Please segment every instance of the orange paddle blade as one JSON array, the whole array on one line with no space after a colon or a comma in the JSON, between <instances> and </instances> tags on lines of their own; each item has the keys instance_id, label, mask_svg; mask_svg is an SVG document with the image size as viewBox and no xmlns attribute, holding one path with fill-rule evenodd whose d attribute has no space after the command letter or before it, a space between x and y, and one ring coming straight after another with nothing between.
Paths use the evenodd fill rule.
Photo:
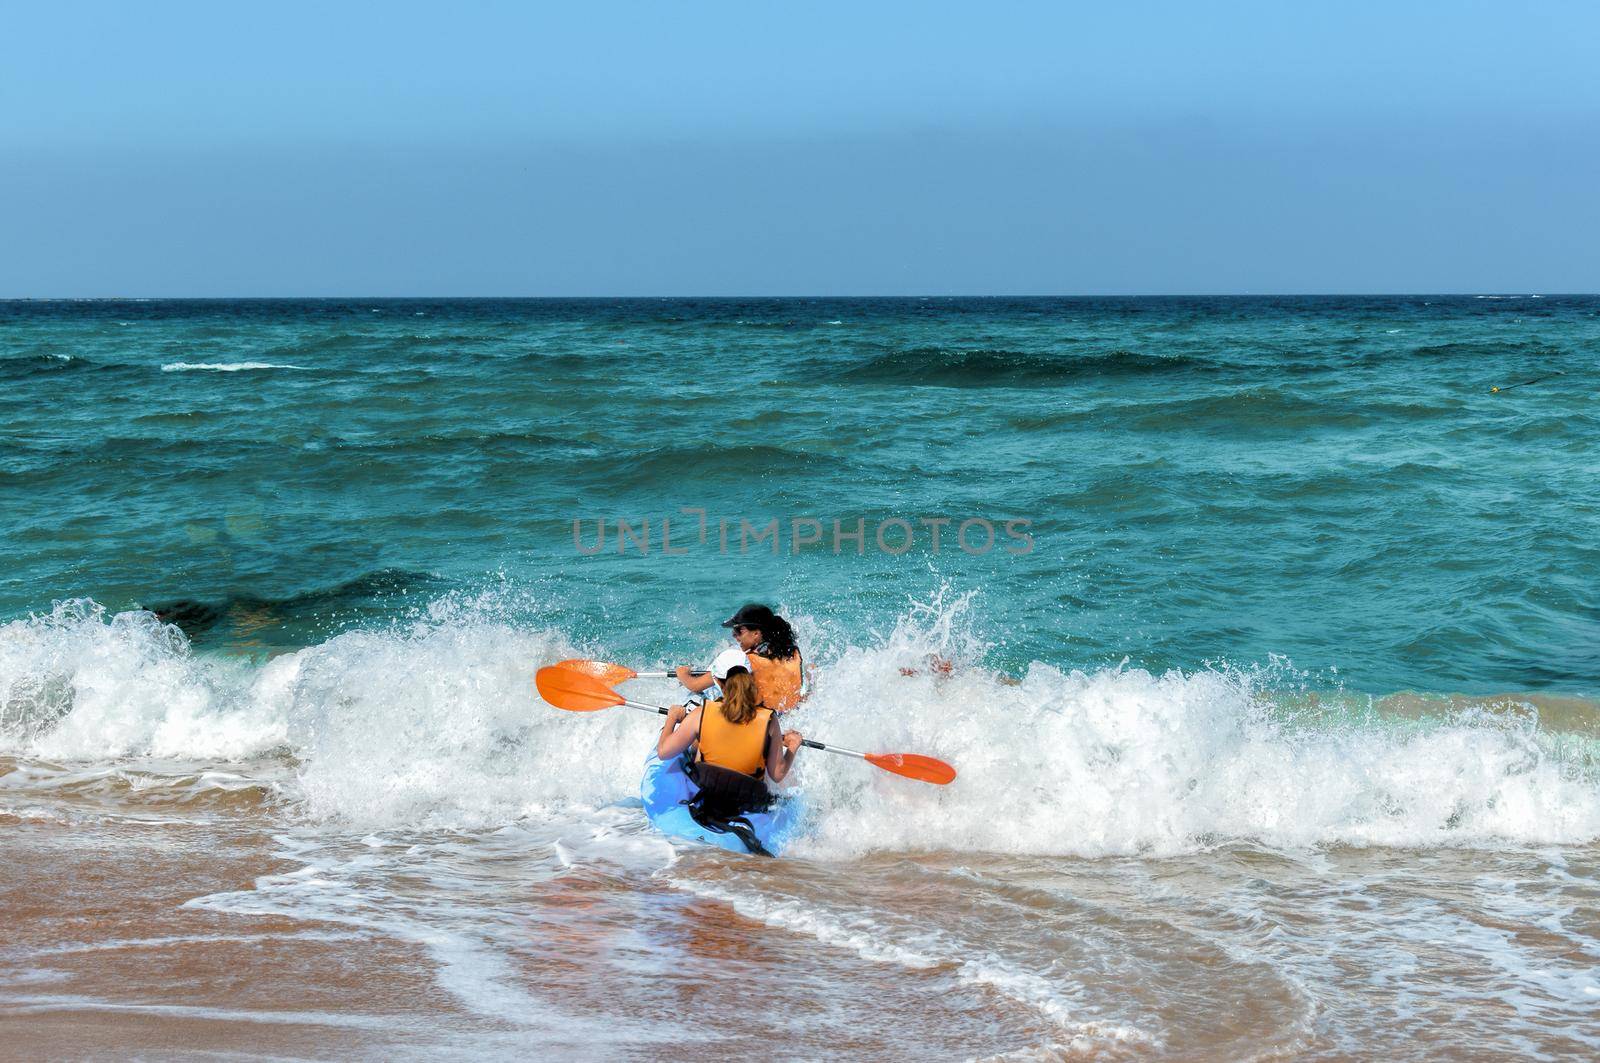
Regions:
<instances>
[{"instance_id":1,"label":"orange paddle blade","mask_svg":"<svg viewBox=\"0 0 1600 1063\"><path fill-rule=\"evenodd\" d=\"M635 678L637 673L626 666L606 662L583 659L569 659L558 662L556 666L594 677L609 685Z\"/></svg>"},{"instance_id":2,"label":"orange paddle blade","mask_svg":"<svg viewBox=\"0 0 1600 1063\"><path fill-rule=\"evenodd\" d=\"M569 711L586 712L599 710L623 704L624 699L595 677L559 665L539 669L536 674L536 687L541 697L552 706Z\"/></svg>"},{"instance_id":3,"label":"orange paddle blade","mask_svg":"<svg viewBox=\"0 0 1600 1063\"><path fill-rule=\"evenodd\" d=\"M909 753L894 753L890 754L866 754L865 759L876 767L903 776L939 785L948 784L956 778L956 770L946 763L927 756Z\"/></svg>"}]
</instances>

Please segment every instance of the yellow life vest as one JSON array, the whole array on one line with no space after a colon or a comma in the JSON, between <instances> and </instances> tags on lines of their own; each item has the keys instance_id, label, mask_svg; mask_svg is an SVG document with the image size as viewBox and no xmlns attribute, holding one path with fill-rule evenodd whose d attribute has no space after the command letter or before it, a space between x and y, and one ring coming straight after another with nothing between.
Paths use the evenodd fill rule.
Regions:
<instances>
[{"instance_id":1,"label":"yellow life vest","mask_svg":"<svg viewBox=\"0 0 1600 1063\"><path fill-rule=\"evenodd\" d=\"M755 680L761 705L781 714L799 703L803 681L801 655L797 652L787 659L767 657L753 652L746 655L750 663L752 675Z\"/></svg>"},{"instance_id":2,"label":"yellow life vest","mask_svg":"<svg viewBox=\"0 0 1600 1063\"><path fill-rule=\"evenodd\" d=\"M703 706L699 733L699 757L701 761L747 775L760 775L765 767L770 709L758 709L751 720L737 725L730 722L722 712L722 701L709 701Z\"/></svg>"}]
</instances>

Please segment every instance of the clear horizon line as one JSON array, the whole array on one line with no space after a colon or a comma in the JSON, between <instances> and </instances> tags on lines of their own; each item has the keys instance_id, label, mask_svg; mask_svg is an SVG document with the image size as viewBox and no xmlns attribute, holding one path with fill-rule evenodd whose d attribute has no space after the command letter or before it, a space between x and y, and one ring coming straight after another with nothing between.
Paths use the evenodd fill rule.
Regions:
<instances>
[{"instance_id":1,"label":"clear horizon line","mask_svg":"<svg viewBox=\"0 0 1600 1063\"><path fill-rule=\"evenodd\" d=\"M1596 291L1554 291L1526 292L1507 289L1487 289L1479 291L1392 290L1388 291L1282 291L1152 292L1069 293L972 293L958 294L896 293L821 294L660 294L510 295L506 294L404 295L352 294L326 295L228 295L0 296L0 303L43 302L266 301L439 301L464 300L545 301L664 300L762 300L980 299L1255 298L1304 298L1429 297L1455 298L1495 296L1529 298L1598 296Z\"/></svg>"}]
</instances>

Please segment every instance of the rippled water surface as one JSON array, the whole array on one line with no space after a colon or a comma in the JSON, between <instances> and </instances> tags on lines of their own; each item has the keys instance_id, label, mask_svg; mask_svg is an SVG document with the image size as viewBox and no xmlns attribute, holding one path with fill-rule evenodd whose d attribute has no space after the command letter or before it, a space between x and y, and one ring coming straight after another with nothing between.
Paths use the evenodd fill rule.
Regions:
<instances>
[{"instance_id":1,"label":"rippled water surface","mask_svg":"<svg viewBox=\"0 0 1600 1063\"><path fill-rule=\"evenodd\" d=\"M188 302L0 303L0 907L0 1010L26 1052L343 1056L568 1055L763 1054L778 1040L802 1057L1592 1057L1600 998L1600 299L1420 297L1318 299ZM928 752L961 770L942 790L808 752L794 778L811 810L803 836L778 863L677 846L648 828L636 796L653 725L634 713L561 714L532 693L535 667L582 654L648 668L709 658L730 609L754 597L794 618L812 673L796 727L847 747ZM673 685L641 679L627 693L663 703Z\"/></svg>"}]
</instances>

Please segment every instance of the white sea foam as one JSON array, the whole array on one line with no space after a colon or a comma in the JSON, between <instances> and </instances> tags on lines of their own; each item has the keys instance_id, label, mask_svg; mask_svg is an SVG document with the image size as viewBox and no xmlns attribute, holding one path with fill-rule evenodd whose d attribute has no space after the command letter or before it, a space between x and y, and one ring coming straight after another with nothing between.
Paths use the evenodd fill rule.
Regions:
<instances>
[{"instance_id":1,"label":"white sea foam","mask_svg":"<svg viewBox=\"0 0 1600 1063\"><path fill-rule=\"evenodd\" d=\"M694 879L667 875L668 884L702 898L725 903L746 918L780 929L809 935L825 945L846 949L869 961L890 963L916 970L951 967L960 983L983 986L1035 1010L1071 1034L1093 1039L1159 1045L1158 1039L1132 1026L1080 1019L1085 1006L1075 997L1073 985L1025 970L992 952L948 939L942 931L927 928L911 933L903 927L894 932L880 923L883 913L867 909L851 911L835 910L797 898L769 898L750 890L742 890Z\"/></svg>"},{"instance_id":2,"label":"white sea foam","mask_svg":"<svg viewBox=\"0 0 1600 1063\"><path fill-rule=\"evenodd\" d=\"M89 760L135 756L238 759L268 750L283 743L286 723L281 704L281 684L293 661L273 662L258 670L237 662L195 659L182 632L139 610L112 616L93 602L76 600L59 603L50 614L0 625L0 753L25 753L50 759Z\"/></svg>"},{"instance_id":3,"label":"white sea foam","mask_svg":"<svg viewBox=\"0 0 1600 1063\"><path fill-rule=\"evenodd\" d=\"M849 779L844 766L821 757L805 760L798 779L825 807L805 845L817 855L845 855L876 849L938 848L1083 855L1172 854L1219 842L1248 838L1281 848L1334 844L1414 846L1589 841L1600 835L1600 797L1593 780L1560 757L1549 741L1531 729L1466 718L1403 724L1341 722L1300 729L1281 720L1247 677L1214 672L1156 675L1134 669L1070 673L1036 663L1016 687L980 673L907 679L868 654L842 660L819 683L807 723L818 735L854 748L929 751L956 763L962 775L948 789L912 789L891 778ZM859 712L861 704L897 706L893 714Z\"/></svg>"},{"instance_id":4,"label":"white sea foam","mask_svg":"<svg viewBox=\"0 0 1600 1063\"><path fill-rule=\"evenodd\" d=\"M478 1013L521 1023L541 1012L540 1002L519 989L510 974L505 957L464 928L445 929L441 920L414 918L372 872L378 859L343 860L320 853L315 846L283 835L277 839L284 850L279 856L302 863L296 871L257 878L252 889L212 894L187 901L184 907L247 915L278 915L346 926L408 941L427 949L437 965L436 975L441 985Z\"/></svg>"},{"instance_id":5,"label":"white sea foam","mask_svg":"<svg viewBox=\"0 0 1600 1063\"><path fill-rule=\"evenodd\" d=\"M873 851L945 850L1067 855L1176 854L1245 839L1276 847L1546 845L1600 839L1600 792L1587 737L1540 731L1535 713L1514 717L1466 713L1413 720L1339 714L1297 720L1270 696L1271 677L1215 671L1158 675L1127 667L1075 672L1036 662L1015 682L973 665L981 649L962 633L959 603L911 610L893 632L868 646L833 645L804 617L798 625L817 667L811 700L791 717L794 726L823 741L863 750L922 752L954 763L961 776L947 788L909 781L842 757L807 750L794 776L811 809L798 854L833 859ZM134 757L238 760L291 753L282 792L310 816L363 827L480 827L544 819L636 801L640 760L656 728L632 711L568 714L543 705L531 687L534 668L582 652L559 632L528 629L480 602L445 599L404 626L345 634L258 666L193 654L179 631L142 612L111 616L89 602L65 603L47 615L0 626L0 754L87 761ZM672 697L672 684L638 682L626 688L645 702ZM957 660L948 677L923 667L931 651Z\"/></svg>"},{"instance_id":6,"label":"white sea foam","mask_svg":"<svg viewBox=\"0 0 1600 1063\"><path fill-rule=\"evenodd\" d=\"M562 1036L650 1043L675 1036L657 1024L616 1017L599 1019L569 1011L565 1001L532 987L516 966L515 953L527 935L524 914L481 903L484 890L495 887L481 862L486 851L516 862L517 872L502 881L513 893L540 879L560 873L556 861L537 855L549 847L512 829L494 841L478 837L468 842L452 831L401 848L370 836L353 846L336 834L288 833L275 836L279 859L300 865L294 871L258 877L250 889L210 894L188 900L183 907L237 915L278 916L314 926L337 925L360 937L385 937L413 943L429 954L437 984L471 1012L521 1028L559 1031ZM433 888L421 891L404 884L424 876ZM473 869L463 877L451 871L463 865ZM327 930L315 930L317 939L327 938ZM578 834L596 834L579 825Z\"/></svg>"},{"instance_id":7,"label":"white sea foam","mask_svg":"<svg viewBox=\"0 0 1600 1063\"><path fill-rule=\"evenodd\" d=\"M343 932L322 932L297 930L244 934L172 935L146 938L112 939L98 941L48 945L27 950L30 956L47 956L102 952L162 950L174 945L208 945L218 943L275 943L292 937L302 941L335 942L362 940L362 934Z\"/></svg>"},{"instance_id":8,"label":"white sea foam","mask_svg":"<svg viewBox=\"0 0 1600 1063\"><path fill-rule=\"evenodd\" d=\"M83 1013L101 1012L195 1019L207 1021L325 1026L351 1029L390 1030L403 1023L391 1015L366 1015L361 1013L263 1009L259 1010L228 1009L183 1005L124 1002L77 995L7 994L3 999L9 1011L20 1014L60 1011Z\"/></svg>"},{"instance_id":9,"label":"white sea foam","mask_svg":"<svg viewBox=\"0 0 1600 1063\"><path fill-rule=\"evenodd\" d=\"M282 369L299 370L305 368L297 365L259 362L205 363L174 362L161 365L162 372L202 371L229 372Z\"/></svg>"}]
</instances>

